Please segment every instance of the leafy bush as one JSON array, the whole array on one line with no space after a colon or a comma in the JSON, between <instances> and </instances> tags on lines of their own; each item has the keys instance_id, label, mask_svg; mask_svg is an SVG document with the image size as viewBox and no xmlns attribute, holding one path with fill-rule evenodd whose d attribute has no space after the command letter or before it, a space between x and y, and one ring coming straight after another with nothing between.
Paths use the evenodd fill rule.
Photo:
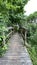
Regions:
<instances>
[{"instance_id":1,"label":"leafy bush","mask_svg":"<svg viewBox=\"0 0 37 65\"><path fill-rule=\"evenodd\" d=\"M5 43L5 46L1 47L0 45L0 57L2 57L6 51L7 49L7 45Z\"/></svg>"},{"instance_id":2,"label":"leafy bush","mask_svg":"<svg viewBox=\"0 0 37 65\"><path fill-rule=\"evenodd\" d=\"M31 59L33 63L33 65L37 65L37 46L36 45L30 48L28 48L28 51L30 55Z\"/></svg>"},{"instance_id":3,"label":"leafy bush","mask_svg":"<svg viewBox=\"0 0 37 65\"><path fill-rule=\"evenodd\" d=\"M36 22L37 16L37 12L29 16L27 22L27 26L28 30L27 37L28 44L32 45L31 46L31 48L28 48L28 51L30 55L31 59L33 63L33 65L37 65L37 20Z\"/></svg>"}]
</instances>

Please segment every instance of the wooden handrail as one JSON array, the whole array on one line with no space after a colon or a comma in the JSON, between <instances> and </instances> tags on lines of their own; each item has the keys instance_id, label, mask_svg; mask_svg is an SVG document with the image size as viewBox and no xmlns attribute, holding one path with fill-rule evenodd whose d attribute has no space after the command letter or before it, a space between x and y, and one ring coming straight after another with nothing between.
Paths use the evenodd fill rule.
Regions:
<instances>
[{"instance_id":1,"label":"wooden handrail","mask_svg":"<svg viewBox=\"0 0 37 65\"><path fill-rule=\"evenodd\" d=\"M11 35L13 31L12 32L13 27L7 27L8 30L11 30L11 32L9 32L9 33L5 38L5 31L3 31L3 38L4 36L3 40L3 44L5 45L6 41L6 39Z\"/></svg>"},{"instance_id":2,"label":"wooden handrail","mask_svg":"<svg viewBox=\"0 0 37 65\"><path fill-rule=\"evenodd\" d=\"M10 34L12 34L13 31L12 31L5 37L8 38Z\"/></svg>"},{"instance_id":3,"label":"wooden handrail","mask_svg":"<svg viewBox=\"0 0 37 65\"><path fill-rule=\"evenodd\" d=\"M14 29L13 27L8 27L6 28L7 30L3 30L4 32L8 30ZM2 29L0 29L0 32L2 32Z\"/></svg>"},{"instance_id":4,"label":"wooden handrail","mask_svg":"<svg viewBox=\"0 0 37 65\"><path fill-rule=\"evenodd\" d=\"M15 29L12 27L7 27L8 30Z\"/></svg>"}]
</instances>

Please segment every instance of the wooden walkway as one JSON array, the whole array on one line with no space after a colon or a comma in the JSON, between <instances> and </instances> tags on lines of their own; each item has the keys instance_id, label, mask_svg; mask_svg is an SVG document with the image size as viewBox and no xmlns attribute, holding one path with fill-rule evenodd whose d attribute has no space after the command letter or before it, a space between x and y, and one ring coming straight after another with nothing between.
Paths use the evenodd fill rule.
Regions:
<instances>
[{"instance_id":1,"label":"wooden walkway","mask_svg":"<svg viewBox=\"0 0 37 65\"><path fill-rule=\"evenodd\" d=\"M21 36L17 33L16 33L10 38L9 42L9 46L8 50L5 55L4 57L0 58L0 65L32 65L32 63L30 59L30 57L25 46L24 48L23 46L22 43L23 45L23 40Z\"/></svg>"}]
</instances>

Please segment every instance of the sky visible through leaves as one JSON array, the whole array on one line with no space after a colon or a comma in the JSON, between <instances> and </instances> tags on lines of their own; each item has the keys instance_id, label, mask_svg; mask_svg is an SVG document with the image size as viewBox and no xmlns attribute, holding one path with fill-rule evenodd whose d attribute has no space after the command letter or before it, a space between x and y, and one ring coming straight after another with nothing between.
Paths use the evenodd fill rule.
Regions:
<instances>
[{"instance_id":1,"label":"sky visible through leaves","mask_svg":"<svg viewBox=\"0 0 37 65\"><path fill-rule=\"evenodd\" d=\"M24 8L26 11L26 15L28 15L36 11L37 11L37 0L30 0Z\"/></svg>"}]
</instances>

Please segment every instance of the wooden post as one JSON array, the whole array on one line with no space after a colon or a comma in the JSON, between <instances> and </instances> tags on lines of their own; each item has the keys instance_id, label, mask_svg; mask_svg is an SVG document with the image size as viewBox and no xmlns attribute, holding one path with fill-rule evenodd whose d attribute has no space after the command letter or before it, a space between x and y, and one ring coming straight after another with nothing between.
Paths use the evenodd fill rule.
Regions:
<instances>
[{"instance_id":1,"label":"wooden post","mask_svg":"<svg viewBox=\"0 0 37 65\"><path fill-rule=\"evenodd\" d=\"M26 39L27 31L25 31L25 35L24 46L27 42L27 37Z\"/></svg>"},{"instance_id":2,"label":"wooden post","mask_svg":"<svg viewBox=\"0 0 37 65\"><path fill-rule=\"evenodd\" d=\"M11 35L10 38L12 35L12 28L11 31Z\"/></svg>"},{"instance_id":3,"label":"wooden post","mask_svg":"<svg viewBox=\"0 0 37 65\"><path fill-rule=\"evenodd\" d=\"M5 45L5 32L3 30L3 45Z\"/></svg>"}]
</instances>

